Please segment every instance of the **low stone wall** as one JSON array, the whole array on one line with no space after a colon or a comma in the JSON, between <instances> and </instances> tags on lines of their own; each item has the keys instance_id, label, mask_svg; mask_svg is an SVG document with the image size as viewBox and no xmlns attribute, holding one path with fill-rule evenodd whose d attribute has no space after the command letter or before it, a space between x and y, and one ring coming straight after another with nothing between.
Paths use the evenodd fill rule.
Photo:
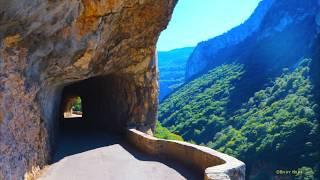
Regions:
<instances>
[{"instance_id":1,"label":"low stone wall","mask_svg":"<svg viewBox=\"0 0 320 180\"><path fill-rule=\"evenodd\" d=\"M159 139L134 129L127 129L127 138L129 142L142 151L149 154L164 156L168 158L177 160L185 164L190 165L204 172L204 180L224 180L228 179L235 180L245 180L245 164L242 162L232 157L222 153L216 151L206 147L195 145L189 143L176 141L166 140Z\"/></svg>"}]
</instances>

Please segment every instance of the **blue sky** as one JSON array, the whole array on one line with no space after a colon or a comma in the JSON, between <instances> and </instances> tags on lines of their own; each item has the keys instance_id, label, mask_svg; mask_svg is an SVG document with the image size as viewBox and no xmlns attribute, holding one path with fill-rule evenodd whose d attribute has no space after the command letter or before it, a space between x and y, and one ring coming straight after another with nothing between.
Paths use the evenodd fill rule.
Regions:
<instances>
[{"instance_id":1,"label":"blue sky","mask_svg":"<svg viewBox=\"0 0 320 180\"><path fill-rule=\"evenodd\" d=\"M175 9L171 20L166 30L161 33L157 46L159 51L164 51L178 48L196 46L197 43L219 35L244 22L253 12L261 0L179 0L179 1Z\"/></svg>"}]
</instances>

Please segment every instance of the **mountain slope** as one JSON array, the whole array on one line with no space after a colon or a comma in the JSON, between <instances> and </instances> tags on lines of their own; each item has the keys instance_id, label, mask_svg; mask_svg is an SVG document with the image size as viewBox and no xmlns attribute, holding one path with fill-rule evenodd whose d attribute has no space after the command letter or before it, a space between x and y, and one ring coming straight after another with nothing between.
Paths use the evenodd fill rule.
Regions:
<instances>
[{"instance_id":1,"label":"mountain slope","mask_svg":"<svg viewBox=\"0 0 320 180\"><path fill-rule=\"evenodd\" d=\"M250 19L240 26L223 35L201 43L197 46L188 60L186 74L187 81L160 104L159 115L159 121L171 131L181 135L185 140L208 146L238 157L246 163L249 179L307 179L320 178L319 126L320 78L320 1L316 0L303 1L299 0L281 0L277 1L263 0ZM277 169L292 170L299 170L299 176L276 174Z\"/></svg>"},{"instance_id":2,"label":"mountain slope","mask_svg":"<svg viewBox=\"0 0 320 180\"><path fill-rule=\"evenodd\" d=\"M234 94L232 98L232 103L229 107L231 110L237 108L256 92L262 88L268 83L270 78L274 78L280 75L283 68L293 68L302 58L311 58L314 51L314 46L320 46L316 40L319 35L320 25L319 20L320 14L318 0L310 0L306 1L296 0L283 0L277 1L263 0L251 18L242 25L221 36L199 44L194 51L188 60L187 67L186 78L190 80L197 77L215 67L225 63L237 62L245 65L247 70L242 81L238 83L238 93ZM251 26L249 22L254 22L255 17L262 17L261 22L257 20L258 28L253 28L257 30L246 34L245 38L240 38L237 41L233 40L238 32L239 36L244 32L236 30L242 27ZM220 39L228 39L228 42L233 41L237 43L225 43ZM264 16L256 16L256 14L264 14ZM219 48L222 42L224 48ZM191 70L196 68L197 71Z\"/></svg>"},{"instance_id":3,"label":"mountain slope","mask_svg":"<svg viewBox=\"0 0 320 180\"><path fill-rule=\"evenodd\" d=\"M159 110L159 118L162 123L171 130L183 136L187 140L194 140L197 142L206 142L211 140L212 136L208 135L208 133L217 132L222 128L225 123L226 107L229 101L230 93L234 87L234 85L243 73L243 66L236 64L231 64L229 65L224 65L213 70L199 78L185 85L171 95L161 103Z\"/></svg>"},{"instance_id":4,"label":"mountain slope","mask_svg":"<svg viewBox=\"0 0 320 180\"><path fill-rule=\"evenodd\" d=\"M173 132L181 135L185 140L206 145L210 147L235 156L244 161L247 166L248 174L252 176L260 176L262 172L271 175L278 168L296 169L304 167L308 167L313 173L317 171L320 164L319 153L320 144L317 139L320 139L319 124L319 106L316 102L313 94L314 86L310 78L310 60L302 60L294 70L284 69L283 74L278 77L275 81L270 82L268 86L256 93L234 113L228 112L227 106L231 101L231 96L236 90L234 87L239 83L244 76L245 70L244 66L239 64L230 64L218 66L206 74L184 85L161 103L159 113L159 119L162 124ZM253 169L260 164L264 165L257 170Z\"/></svg>"},{"instance_id":5,"label":"mountain slope","mask_svg":"<svg viewBox=\"0 0 320 180\"><path fill-rule=\"evenodd\" d=\"M216 134L212 141L208 143L208 146L238 157L246 162L250 165L254 164L258 161L272 164L272 170L286 168L297 169L304 166L315 168L319 165L319 153L320 145L318 140L320 139L319 124L319 105L314 101L314 97L312 93L314 86L310 79L310 70L309 65L310 61L306 60L292 72L286 72L278 78L268 87L263 90L256 92L254 96L237 111L229 120L231 126ZM260 168L259 173L262 173Z\"/></svg>"}]
</instances>

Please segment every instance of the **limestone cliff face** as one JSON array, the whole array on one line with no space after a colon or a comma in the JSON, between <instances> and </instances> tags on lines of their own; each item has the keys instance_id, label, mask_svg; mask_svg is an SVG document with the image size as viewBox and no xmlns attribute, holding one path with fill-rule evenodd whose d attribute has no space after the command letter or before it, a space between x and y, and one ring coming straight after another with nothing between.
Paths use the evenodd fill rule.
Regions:
<instances>
[{"instance_id":1,"label":"limestone cliff face","mask_svg":"<svg viewBox=\"0 0 320 180\"><path fill-rule=\"evenodd\" d=\"M188 61L186 75L186 79L188 79L195 75L199 73L207 67L210 62L218 52L220 50L239 43L243 41L257 31L263 20L266 14L274 2L274 0L263 0L259 5L255 11L252 15L247 21L240 25L221 35L203 42L199 43L194 51Z\"/></svg>"},{"instance_id":2,"label":"limestone cliff face","mask_svg":"<svg viewBox=\"0 0 320 180\"><path fill-rule=\"evenodd\" d=\"M64 0L60 1L52 0L0 0L0 179L11 179L20 178L33 167L43 165L47 162L56 131L56 122L62 90L66 85L93 77L104 76L119 77L119 81L113 80L110 88L122 89L121 101L126 103L127 107L121 112L126 114L128 119L126 124L145 131L153 128L156 116L158 88L156 66L154 58L156 41L160 33L167 25L177 0Z\"/></svg>"},{"instance_id":3,"label":"limestone cliff face","mask_svg":"<svg viewBox=\"0 0 320 180\"><path fill-rule=\"evenodd\" d=\"M297 0L288 0L284 1L280 0L263 0L249 19L239 26L220 36L218 36L207 41L199 43L190 57L187 64L186 79L192 79L192 77L205 73L207 70L224 63L237 62L248 64L259 64L264 63L274 67L275 65L281 69L296 63L300 58L310 57L309 48L315 44L314 39L319 33L317 22L317 17L319 13L318 0L311 0L304 2Z\"/></svg>"},{"instance_id":4,"label":"limestone cliff face","mask_svg":"<svg viewBox=\"0 0 320 180\"><path fill-rule=\"evenodd\" d=\"M301 0L263 0L250 18L246 22L223 35L212 39L206 42L199 43L188 60L187 66L186 79L190 81L194 78L203 74L214 68L223 64L238 63L245 65L245 72L241 80L237 84L230 101L229 107L230 113L232 109L237 109L258 91L262 89L273 79L281 75L284 68L293 69L303 59L308 58L313 59L314 72L318 71L319 67L319 54L317 53L319 48L319 39L320 35L318 18L320 13L319 0L299 1ZM312 79L318 79L317 75Z\"/></svg>"}]
</instances>

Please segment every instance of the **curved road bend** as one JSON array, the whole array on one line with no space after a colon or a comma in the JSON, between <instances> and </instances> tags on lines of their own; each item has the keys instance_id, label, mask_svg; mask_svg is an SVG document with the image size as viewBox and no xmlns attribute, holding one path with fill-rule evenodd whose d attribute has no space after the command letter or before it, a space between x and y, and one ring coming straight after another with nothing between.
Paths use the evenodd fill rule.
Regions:
<instances>
[{"instance_id":1,"label":"curved road bend","mask_svg":"<svg viewBox=\"0 0 320 180\"><path fill-rule=\"evenodd\" d=\"M176 162L171 161L154 157L141 153L126 143L122 138L104 133L90 132L83 133L83 131L72 131L69 133L63 133L53 158L53 163L44 171L39 179L42 180L175 180L192 179L196 180L203 179L201 174Z\"/></svg>"}]
</instances>

